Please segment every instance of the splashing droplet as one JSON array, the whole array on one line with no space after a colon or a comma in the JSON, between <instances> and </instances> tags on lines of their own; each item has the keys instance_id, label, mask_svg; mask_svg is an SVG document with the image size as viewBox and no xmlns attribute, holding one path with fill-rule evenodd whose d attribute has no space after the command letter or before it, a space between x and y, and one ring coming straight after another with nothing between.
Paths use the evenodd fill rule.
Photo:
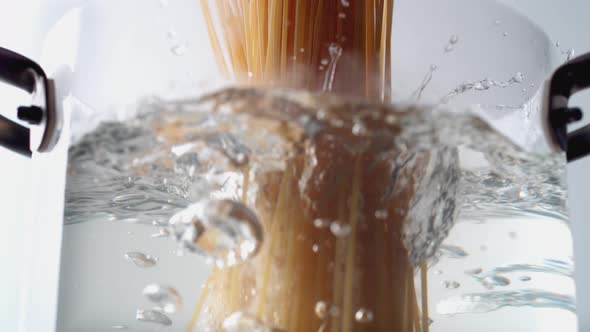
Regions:
<instances>
[{"instance_id":1,"label":"splashing droplet","mask_svg":"<svg viewBox=\"0 0 590 332\"><path fill-rule=\"evenodd\" d=\"M459 40L459 37L456 35L452 35L449 40L449 43L455 45L453 44L457 44Z\"/></svg>"},{"instance_id":2,"label":"splashing droplet","mask_svg":"<svg viewBox=\"0 0 590 332\"><path fill-rule=\"evenodd\" d=\"M454 50L454 46L450 44L448 45L444 48L444 52L447 53L448 53Z\"/></svg>"},{"instance_id":3,"label":"splashing droplet","mask_svg":"<svg viewBox=\"0 0 590 332\"><path fill-rule=\"evenodd\" d=\"M519 280L523 282L527 282L531 280L532 278L529 276L523 276L519 277Z\"/></svg>"},{"instance_id":4,"label":"splashing droplet","mask_svg":"<svg viewBox=\"0 0 590 332\"><path fill-rule=\"evenodd\" d=\"M497 26L501 25L502 22L499 20L495 20L494 23L495 26Z\"/></svg>"},{"instance_id":5,"label":"splashing droplet","mask_svg":"<svg viewBox=\"0 0 590 332\"><path fill-rule=\"evenodd\" d=\"M205 200L190 206L173 216L170 220L170 231L182 248L202 254L208 258L211 258L217 267L229 267L243 262L253 257L259 250L263 237L262 227L254 212L241 203L230 200Z\"/></svg>"},{"instance_id":6,"label":"splashing droplet","mask_svg":"<svg viewBox=\"0 0 590 332\"><path fill-rule=\"evenodd\" d=\"M456 289L460 287L460 283L456 281L443 281L441 284L447 289Z\"/></svg>"},{"instance_id":7,"label":"splashing droplet","mask_svg":"<svg viewBox=\"0 0 590 332\"><path fill-rule=\"evenodd\" d=\"M334 236L339 237L344 237L348 235L349 235L351 230L350 225L335 221L336 222L332 222L330 226L330 230Z\"/></svg>"},{"instance_id":8,"label":"splashing droplet","mask_svg":"<svg viewBox=\"0 0 590 332\"><path fill-rule=\"evenodd\" d=\"M181 44L180 45L176 45L171 48L170 50L173 55L178 56L182 56L186 53L188 49L185 45Z\"/></svg>"},{"instance_id":9,"label":"splashing droplet","mask_svg":"<svg viewBox=\"0 0 590 332\"><path fill-rule=\"evenodd\" d=\"M566 57L566 61L568 61L572 59L575 55L575 50L572 48L565 52Z\"/></svg>"},{"instance_id":10,"label":"splashing droplet","mask_svg":"<svg viewBox=\"0 0 590 332\"><path fill-rule=\"evenodd\" d=\"M317 317L323 320L326 319L328 312L328 306L326 302L322 301L318 301L315 305L314 311Z\"/></svg>"},{"instance_id":11,"label":"splashing droplet","mask_svg":"<svg viewBox=\"0 0 590 332\"><path fill-rule=\"evenodd\" d=\"M555 42L555 47L559 48L561 45L559 41Z\"/></svg>"},{"instance_id":12,"label":"splashing droplet","mask_svg":"<svg viewBox=\"0 0 590 332\"><path fill-rule=\"evenodd\" d=\"M498 275L495 275L491 276L487 276L483 278L482 283L488 288L492 288L496 286L506 286L510 284L510 280L506 277Z\"/></svg>"},{"instance_id":13,"label":"splashing droplet","mask_svg":"<svg viewBox=\"0 0 590 332\"><path fill-rule=\"evenodd\" d=\"M254 318L240 311L238 311L225 318L222 324L222 330L225 332L241 332L245 331L262 332L280 332L281 330L273 328Z\"/></svg>"},{"instance_id":14,"label":"splashing droplet","mask_svg":"<svg viewBox=\"0 0 590 332\"><path fill-rule=\"evenodd\" d=\"M139 252L127 252L124 256L124 257L132 262L138 267L143 268L147 268L152 267L156 265L158 259L155 257Z\"/></svg>"},{"instance_id":15,"label":"splashing droplet","mask_svg":"<svg viewBox=\"0 0 590 332\"><path fill-rule=\"evenodd\" d=\"M136 320L139 321L159 324L164 326L168 326L172 325L172 320L168 316L161 312L157 310L149 310L137 309L136 314Z\"/></svg>"},{"instance_id":16,"label":"splashing droplet","mask_svg":"<svg viewBox=\"0 0 590 332\"><path fill-rule=\"evenodd\" d=\"M510 34L507 32L503 32L503 36L506 37Z\"/></svg>"},{"instance_id":17,"label":"splashing droplet","mask_svg":"<svg viewBox=\"0 0 590 332\"><path fill-rule=\"evenodd\" d=\"M462 248L457 246L449 245L441 245L439 249L439 250L441 254L450 258L457 259L467 257L469 254Z\"/></svg>"},{"instance_id":18,"label":"splashing droplet","mask_svg":"<svg viewBox=\"0 0 590 332\"><path fill-rule=\"evenodd\" d=\"M178 309L182 307L182 300L180 295L175 289L171 287L163 286L156 284L151 284L146 286L143 290L142 294L150 301L158 305L158 307L162 308L164 312L169 313L174 313Z\"/></svg>"},{"instance_id":19,"label":"splashing droplet","mask_svg":"<svg viewBox=\"0 0 590 332\"><path fill-rule=\"evenodd\" d=\"M341 20L342 19L346 18L346 14L342 12L338 14L338 16Z\"/></svg>"},{"instance_id":20,"label":"splashing droplet","mask_svg":"<svg viewBox=\"0 0 590 332\"><path fill-rule=\"evenodd\" d=\"M386 219L388 216L388 211L386 210L381 209L376 211L375 212L375 217L378 219Z\"/></svg>"},{"instance_id":21,"label":"splashing droplet","mask_svg":"<svg viewBox=\"0 0 590 332\"><path fill-rule=\"evenodd\" d=\"M167 228L159 228L158 231L150 236L152 238L164 238L169 237L170 233Z\"/></svg>"},{"instance_id":22,"label":"splashing droplet","mask_svg":"<svg viewBox=\"0 0 590 332\"><path fill-rule=\"evenodd\" d=\"M360 323L368 323L373 321L374 317L373 312L370 310L365 308L361 308L356 311L355 316L355 320Z\"/></svg>"},{"instance_id":23,"label":"splashing droplet","mask_svg":"<svg viewBox=\"0 0 590 332\"><path fill-rule=\"evenodd\" d=\"M434 275L442 275L443 273L443 271L441 270L436 270L432 273L434 273Z\"/></svg>"},{"instance_id":24,"label":"splashing droplet","mask_svg":"<svg viewBox=\"0 0 590 332\"><path fill-rule=\"evenodd\" d=\"M318 253L319 251L319 245L317 244L313 244L312 246L312 250L314 253Z\"/></svg>"},{"instance_id":25,"label":"splashing droplet","mask_svg":"<svg viewBox=\"0 0 590 332\"><path fill-rule=\"evenodd\" d=\"M350 4L349 0L342 0L340 1L342 6L345 7L349 7L350 5Z\"/></svg>"},{"instance_id":26,"label":"splashing droplet","mask_svg":"<svg viewBox=\"0 0 590 332\"><path fill-rule=\"evenodd\" d=\"M321 59L320 63L324 66L328 65L329 64L329 60L325 58Z\"/></svg>"},{"instance_id":27,"label":"splashing droplet","mask_svg":"<svg viewBox=\"0 0 590 332\"><path fill-rule=\"evenodd\" d=\"M316 228L325 228L331 225L331 221L327 219L318 218L314 220L313 223Z\"/></svg>"},{"instance_id":28,"label":"splashing droplet","mask_svg":"<svg viewBox=\"0 0 590 332\"><path fill-rule=\"evenodd\" d=\"M167 35L168 39L173 40L176 38L177 34L175 30L174 29L170 29L167 31Z\"/></svg>"},{"instance_id":29,"label":"splashing droplet","mask_svg":"<svg viewBox=\"0 0 590 332\"><path fill-rule=\"evenodd\" d=\"M357 136L359 136L363 135L367 133L367 129L365 125L364 124L360 122L355 122L352 128L352 133Z\"/></svg>"},{"instance_id":30,"label":"splashing droplet","mask_svg":"<svg viewBox=\"0 0 590 332\"><path fill-rule=\"evenodd\" d=\"M482 273L483 271L483 269L481 268L476 268L468 270L467 271L466 269L465 274L472 275L477 275Z\"/></svg>"}]
</instances>

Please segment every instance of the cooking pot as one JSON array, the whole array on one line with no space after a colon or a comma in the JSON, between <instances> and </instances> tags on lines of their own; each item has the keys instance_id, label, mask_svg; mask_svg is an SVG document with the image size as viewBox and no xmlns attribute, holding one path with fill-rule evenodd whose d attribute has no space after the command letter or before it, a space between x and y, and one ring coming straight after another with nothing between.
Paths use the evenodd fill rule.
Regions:
<instances>
[{"instance_id":1,"label":"cooking pot","mask_svg":"<svg viewBox=\"0 0 590 332\"><path fill-rule=\"evenodd\" d=\"M29 254L31 286L28 296L29 317L38 317L27 322L32 330L53 325L55 312L45 308L55 307L59 269L59 255L62 228L64 179L67 152L71 136L75 140L101 120L126 118L131 113L124 107L142 95L155 94L171 99L191 93L196 87L202 89L202 81L216 76L214 62L205 44L206 34L202 21L191 19L199 11L196 4L169 4L165 1L151 3L102 1L65 1L62 8L53 8L40 25L42 30L49 30L45 38L45 47L37 62L7 49L0 49L0 79L33 95L31 103L12 110L3 110L0 119L0 145L34 159L36 192L31 202L39 212ZM546 50L552 45L538 28L514 12L491 1L456 1L452 4L431 4L433 13L424 18L423 2L399 1L396 8L394 45L399 45L394 62L394 77L399 77L396 100L410 100L412 93L426 74L449 77L448 68L459 68L453 82L434 80L421 97L422 103L439 103L439 97L460 82L484 75L480 70L489 70L496 76L506 75L501 67L513 67L525 73L535 88L515 99L505 91L478 97L462 96L448 102L450 108L478 104L484 112L498 100L514 103L521 98L535 123L526 125L535 129L528 137L518 136L524 132L512 129L523 124L520 119L505 118L506 127L499 130L520 144L542 151L566 152L569 162L590 154L590 125L571 132L567 127L582 118L582 110L568 106L570 96L590 84L590 53L567 61L551 74L552 59L539 49ZM515 59L507 59L508 65L495 61L498 55L491 52L514 49L506 40L490 41L490 53L484 62L478 53L460 53L459 46L482 38L479 31L465 31L476 21L484 18L494 27L496 20L502 21L503 29L494 33L501 35L504 29L523 33L513 44L518 45L532 41L539 48L523 49ZM444 46L440 47L441 34L448 39L455 32L462 38L455 52L463 67L453 67L445 57L434 72L428 68L438 59L415 60L417 54L428 54L435 48L444 56ZM450 26L444 19L446 14L460 17ZM34 303L31 296L40 297L47 299L45 304ZM410 18L421 16L427 24L412 22ZM130 23L130 13L135 13L137 8L143 8L142 15L135 15ZM424 41L412 37L411 30L416 35L431 36ZM450 8L462 8L461 14L454 13ZM199 62L195 65L197 53L201 54ZM487 26L485 34L495 29ZM180 40L179 34L185 34L185 40ZM50 201L46 197L59 197ZM484 118L491 115L481 112Z\"/></svg>"}]
</instances>

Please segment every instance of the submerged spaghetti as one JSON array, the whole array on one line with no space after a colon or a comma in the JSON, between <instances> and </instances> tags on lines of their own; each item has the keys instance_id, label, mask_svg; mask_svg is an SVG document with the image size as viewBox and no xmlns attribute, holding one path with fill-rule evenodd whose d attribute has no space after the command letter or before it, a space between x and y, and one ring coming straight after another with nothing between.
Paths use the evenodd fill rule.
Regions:
<instances>
[{"instance_id":1,"label":"submerged spaghetti","mask_svg":"<svg viewBox=\"0 0 590 332\"><path fill-rule=\"evenodd\" d=\"M412 155L413 163L398 165L392 162L405 152L395 146L396 130L395 119L374 110L352 114L347 107L326 108L315 104L304 110L290 104L276 105L277 114L256 114L257 110L274 108L267 106L258 108L247 102L247 107L232 104L232 112L245 112L258 118L249 128L274 130L293 143L282 171L256 172L262 166L253 161L243 168L243 202L254 202L265 231L265 242L257 257L243 265L213 271L196 308L190 330L221 329L224 319L238 311L247 313L263 324L284 331L375 331L428 332L428 302L426 288L426 263L421 263L420 285L414 285L415 268L404 245L403 224L414 195L414 184L431 158L430 154ZM346 1L342 0L200 0L212 45L221 72L240 83L300 88L316 92L328 92L383 101L390 100L391 80L391 32L393 9L393 0ZM322 125L312 131L300 118L316 118ZM390 187L393 173L398 179L405 179L402 186ZM253 198L248 190L254 183L258 188Z\"/></svg>"}]
</instances>

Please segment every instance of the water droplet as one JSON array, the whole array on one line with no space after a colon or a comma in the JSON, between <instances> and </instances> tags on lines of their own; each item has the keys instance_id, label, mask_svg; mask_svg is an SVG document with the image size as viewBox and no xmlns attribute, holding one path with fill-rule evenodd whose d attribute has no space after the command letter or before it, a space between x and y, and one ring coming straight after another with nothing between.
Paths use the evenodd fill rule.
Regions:
<instances>
[{"instance_id":1,"label":"water droplet","mask_svg":"<svg viewBox=\"0 0 590 332\"><path fill-rule=\"evenodd\" d=\"M170 233L168 229L164 228L159 228L158 232L155 233L150 236L152 238L162 238L169 237Z\"/></svg>"},{"instance_id":2,"label":"water droplet","mask_svg":"<svg viewBox=\"0 0 590 332\"><path fill-rule=\"evenodd\" d=\"M142 294L150 301L158 305L158 307L162 308L164 312L169 313L173 313L182 306L182 300L180 295L175 289L171 287L163 286L156 284L151 284L146 286L143 290Z\"/></svg>"},{"instance_id":3,"label":"water droplet","mask_svg":"<svg viewBox=\"0 0 590 332\"><path fill-rule=\"evenodd\" d=\"M201 254L212 259L217 267L227 267L241 263L255 256L262 243L263 236L262 227L256 215L247 207L241 203L230 200L205 200L190 206L176 214L170 220L170 231L181 247Z\"/></svg>"},{"instance_id":4,"label":"water droplet","mask_svg":"<svg viewBox=\"0 0 590 332\"><path fill-rule=\"evenodd\" d=\"M450 258L456 259L463 258L469 255L464 249L458 246L448 245L441 245L439 249L439 250L441 254Z\"/></svg>"},{"instance_id":5,"label":"water droplet","mask_svg":"<svg viewBox=\"0 0 590 332\"><path fill-rule=\"evenodd\" d=\"M364 308L361 308L356 311L355 316L355 320L360 323L369 323L369 322L373 321L374 316L372 311L368 309Z\"/></svg>"},{"instance_id":6,"label":"water droplet","mask_svg":"<svg viewBox=\"0 0 590 332\"><path fill-rule=\"evenodd\" d=\"M342 6L345 7L349 7L350 5L350 4L349 0L342 0L340 1Z\"/></svg>"},{"instance_id":7,"label":"water droplet","mask_svg":"<svg viewBox=\"0 0 590 332\"><path fill-rule=\"evenodd\" d=\"M466 269L465 274L472 275L477 275L483 272L483 269L481 268L475 268L473 269L467 270Z\"/></svg>"},{"instance_id":8,"label":"water droplet","mask_svg":"<svg viewBox=\"0 0 590 332\"><path fill-rule=\"evenodd\" d=\"M572 59L575 55L575 50L572 48L565 52L566 56L566 60L568 61Z\"/></svg>"},{"instance_id":9,"label":"water droplet","mask_svg":"<svg viewBox=\"0 0 590 332\"><path fill-rule=\"evenodd\" d=\"M485 277L482 281L485 286L489 288L493 288L495 286L506 286L510 284L510 279L506 278L507 277L496 275L492 275L494 276L489 276Z\"/></svg>"},{"instance_id":10,"label":"water droplet","mask_svg":"<svg viewBox=\"0 0 590 332\"><path fill-rule=\"evenodd\" d=\"M134 232L130 231L128 231L127 234L129 236L133 236L134 234Z\"/></svg>"},{"instance_id":11,"label":"water droplet","mask_svg":"<svg viewBox=\"0 0 590 332\"><path fill-rule=\"evenodd\" d=\"M391 114L390 114L385 117L385 122L389 125L393 125L398 123L398 120L396 116Z\"/></svg>"},{"instance_id":12,"label":"water droplet","mask_svg":"<svg viewBox=\"0 0 590 332\"><path fill-rule=\"evenodd\" d=\"M452 35L449 40L449 43L455 45L453 44L457 44L459 40L459 37L456 35Z\"/></svg>"},{"instance_id":13,"label":"water droplet","mask_svg":"<svg viewBox=\"0 0 590 332\"><path fill-rule=\"evenodd\" d=\"M357 136L360 136L366 134L367 130L367 129L364 124L360 122L356 122L353 126L352 129L352 133Z\"/></svg>"},{"instance_id":14,"label":"water droplet","mask_svg":"<svg viewBox=\"0 0 590 332\"><path fill-rule=\"evenodd\" d=\"M270 327L257 319L246 314L240 311L237 311L232 314L223 320L222 325L222 330L225 332L241 332L245 331L262 332L280 332L281 330Z\"/></svg>"},{"instance_id":15,"label":"water droplet","mask_svg":"<svg viewBox=\"0 0 590 332\"><path fill-rule=\"evenodd\" d=\"M435 321L433 319L429 318L428 319L428 324L429 326L433 324L432 323Z\"/></svg>"},{"instance_id":16,"label":"water droplet","mask_svg":"<svg viewBox=\"0 0 590 332\"><path fill-rule=\"evenodd\" d=\"M330 230L334 236L339 237L343 237L348 236L351 230L350 225L335 221L336 222L332 222L330 226Z\"/></svg>"},{"instance_id":17,"label":"water droplet","mask_svg":"<svg viewBox=\"0 0 590 332\"><path fill-rule=\"evenodd\" d=\"M136 314L136 320L139 321L160 324L166 326L172 325L172 321L168 316L161 312L157 310L149 310L137 309Z\"/></svg>"},{"instance_id":18,"label":"water droplet","mask_svg":"<svg viewBox=\"0 0 590 332\"><path fill-rule=\"evenodd\" d=\"M328 227L331 223L331 221L327 219L318 218L314 220L313 223L316 228L324 228Z\"/></svg>"},{"instance_id":19,"label":"water droplet","mask_svg":"<svg viewBox=\"0 0 590 332\"><path fill-rule=\"evenodd\" d=\"M523 276L519 277L519 280L523 282L527 282L531 280L532 278L529 276Z\"/></svg>"},{"instance_id":20,"label":"water droplet","mask_svg":"<svg viewBox=\"0 0 590 332\"><path fill-rule=\"evenodd\" d=\"M560 43L558 40L556 43L555 41L555 47L559 48L561 44Z\"/></svg>"},{"instance_id":21,"label":"water droplet","mask_svg":"<svg viewBox=\"0 0 590 332\"><path fill-rule=\"evenodd\" d=\"M510 34L507 32L503 32L503 36L506 37Z\"/></svg>"},{"instance_id":22,"label":"water droplet","mask_svg":"<svg viewBox=\"0 0 590 332\"><path fill-rule=\"evenodd\" d=\"M335 305L331 305L329 310L329 314L333 317L336 317L340 315L340 309L339 307Z\"/></svg>"},{"instance_id":23,"label":"water droplet","mask_svg":"<svg viewBox=\"0 0 590 332\"><path fill-rule=\"evenodd\" d=\"M517 232L513 231L510 231L508 234L508 236L512 239L516 239L518 235L517 236Z\"/></svg>"},{"instance_id":24,"label":"water droplet","mask_svg":"<svg viewBox=\"0 0 590 332\"><path fill-rule=\"evenodd\" d=\"M304 48L300 48L299 51L300 53L304 53L305 51L305 49Z\"/></svg>"},{"instance_id":25,"label":"water droplet","mask_svg":"<svg viewBox=\"0 0 590 332\"><path fill-rule=\"evenodd\" d=\"M521 72L517 72L513 77L513 81L517 83L522 83L524 80L524 76Z\"/></svg>"},{"instance_id":26,"label":"water droplet","mask_svg":"<svg viewBox=\"0 0 590 332\"><path fill-rule=\"evenodd\" d=\"M131 261L138 267L143 268L147 268L152 267L156 265L158 259L149 255L139 252L128 252L123 256L127 259Z\"/></svg>"},{"instance_id":27,"label":"water droplet","mask_svg":"<svg viewBox=\"0 0 590 332\"><path fill-rule=\"evenodd\" d=\"M183 44L179 44L181 45L176 45L171 48L170 50L172 54L178 56L182 56L187 53L188 48Z\"/></svg>"},{"instance_id":28,"label":"water droplet","mask_svg":"<svg viewBox=\"0 0 590 332\"><path fill-rule=\"evenodd\" d=\"M383 209L378 209L380 210L375 211L375 217L378 219L386 219L388 216L388 211Z\"/></svg>"},{"instance_id":29,"label":"water droplet","mask_svg":"<svg viewBox=\"0 0 590 332\"><path fill-rule=\"evenodd\" d=\"M253 78L254 75L253 72L249 71L248 72L247 74L248 78Z\"/></svg>"},{"instance_id":30,"label":"water droplet","mask_svg":"<svg viewBox=\"0 0 590 332\"><path fill-rule=\"evenodd\" d=\"M167 31L167 35L168 39L172 40L176 38L177 34L175 30L174 29L170 29Z\"/></svg>"},{"instance_id":31,"label":"water droplet","mask_svg":"<svg viewBox=\"0 0 590 332\"><path fill-rule=\"evenodd\" d=\"M319 302L316 302L314 310L317 317L323 320L327 317L328 311L328 306L326 302L322 301L317 301Z\"/></svg>"},{"instance_id":32,"label":"water droplet","mask_svg":"<svg viewBox=\"0 0 590 332\"><path fill-rule=\"evenodd\" d=\"M434 270L434 275L439 275L443 274L443 271L441 270Z\"/></svg>"},{"instance_id":33,"label":"water droplet","mask_svg":"<svg viewBox=\"0 0 590 332\"><path fill-rule=\"evenodd\" d=\"M328 65L329 64L329 60L325 58L323 58L320 63L324 66Z\"/></svg>"},{"instance_id":34,"label":"water droplet","mask_svg":"<svg viewBox=\"0 0 590 332\"><path fill-rule=\"evenodd\" d=\"M441 284L447 289L456 289L460 287L460 283L456 281L443 281Z\"/></svg>"},{"instance_id":35,"label":"water droplet","mask_svg":"<svg viewBox=\"0 0 590 332\"><path fill-rule=\"evenodd\" d=\"M338 16L341 20L342 19L346 18L346 14L342 12L338 14Z\"/></svg>"},{"instance_id":36,"label":"water droplet","mask_svg":"<svg viewBox=\"0 0 590 332\"><path fill-rule=\"evenodd\" d=\"M319 245L317 244L313 244L312 246L312 250L314 253L318 253L319 251Z\"/></svg>"},{"instance_id":37,"label":"water droplet","mask_svg":"<svg viewBox=\"0 0 590 332\"><path fill-rule=\"evenodd\" d=\"M502 22L499 20L495 20L494 23L495 26L497 26L501 25Z\"/></svg>"},{"instance_id":38,"label":"water droplet","mask_svg":"<svg viewBox=\"0 0 590 332\"><path fill-rule=\"evenodd\" d=\"M129 328L125 325L115 325L111 326L112 329L125 330Z\"/></svg>"},{"instance_id":39,"label":"water droplet","mask_svg":"<svg viewBox=\"0 0 590 332\"><path fill-rule=\"evenodd\" d=\"M445 49L444 47L444 52L447 53L453 51L454 47L453 45L449 44L450 45L446 45Z\"/></svg>"}]
</instances>

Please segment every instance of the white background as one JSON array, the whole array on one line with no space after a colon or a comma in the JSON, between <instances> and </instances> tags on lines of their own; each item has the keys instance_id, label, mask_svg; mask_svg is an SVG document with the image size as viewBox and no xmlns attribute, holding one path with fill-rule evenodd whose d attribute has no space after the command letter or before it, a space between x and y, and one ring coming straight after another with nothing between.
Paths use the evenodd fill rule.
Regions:
<instances>
[{"instance_id":1,"label":"white background","mask_svg":"<svg viewBox=\"0 0 590 332\"><path fill-rule=\"evenodd\" d=\"M20 300L22 294L21 279L23 246L25 235L22 228L22 220L28 217L31 208L28 201L30 197L30 166L27 160L0 149L0 222L2 226L0 234L0 259L2 268L0 272L0 325L4 331L17 331ZM502 0L539 24L555 42L559 42L563 51L573 47L578 55L590 51L590 0ZM590 158L570 165L568 169L568 180L575 249L578 310L581 331L590 331L590 257L586 253L590 251L590 188ZM18 38L28 35L26 19L26 2L4 0L0 0L0 46L17 49L24 43ZM7 100L3 86L0 85L0 113L6 115L13 111L12 105L20 96L14 95L15 101ZM590 93L584 93L574 99L573 103L588 110L586 118L590 118Z\"/></svg>"}]
</instances>

